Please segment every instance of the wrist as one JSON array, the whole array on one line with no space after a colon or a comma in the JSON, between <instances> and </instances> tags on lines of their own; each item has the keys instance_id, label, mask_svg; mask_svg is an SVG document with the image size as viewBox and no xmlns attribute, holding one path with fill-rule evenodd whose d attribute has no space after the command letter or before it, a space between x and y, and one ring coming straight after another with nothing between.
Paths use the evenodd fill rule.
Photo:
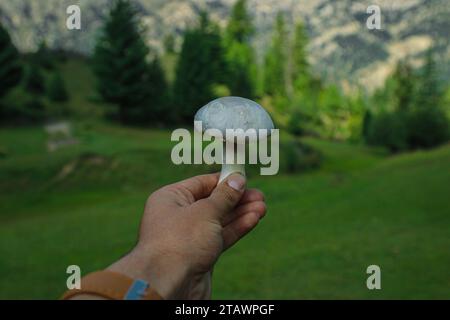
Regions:
<instances>
[{"instance_id":1,"label":"wrist","mask_svg":"<svg viewBox=\"0 0 450 320\"><path fill-rule=\"evenodd\" d=\"M152 288L164 299L178 299L183 297L189 286L189 274L185 263L174 258L157 253L152 253L138 245L131 252L107 268L109 270L124 274L134 279L141 279L147 281Z\"/></svg>"}]
</instances>

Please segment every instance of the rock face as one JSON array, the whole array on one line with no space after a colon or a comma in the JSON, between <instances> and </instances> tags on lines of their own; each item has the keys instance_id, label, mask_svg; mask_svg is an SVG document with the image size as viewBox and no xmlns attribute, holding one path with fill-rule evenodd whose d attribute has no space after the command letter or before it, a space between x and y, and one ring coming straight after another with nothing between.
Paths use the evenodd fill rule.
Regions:
<instances>
[{"instance_id":1,"label":"rock face","mask_svg":"<svg viewBox=\"0 0 450 320\"><path fill-rule=\"evenodd\" d=\"M398 59L408 57L414 64L420 64L425 50L431 45L436 46L440 62L446 77L450 78L450 51L449 47L450 7L447 0L366 0L362 1L344 0L247 0L258 32L253 42L259 53L263 53L269 39L275 17L279 10L284 13L288 22L302 20L306 25L311 41L309 50L311 59L316 71L332 81L337 80L344 84L359 85L370 88L380 85ZM47 0L43 1L29 0L0 0L0 21L9 29L16 44L23 51L32 50L44 37L49 46L87 53L91 52L103 18L112 0ZM144 20L149 45L160 50L165 34L175 33L179 44L183 30L196 22L198 12L206 9L214 20L224 27L234 0L133 0ZM75 3L80 5L82 17L82 30L66 30L66 7ZM378 5L381 10L381 30L369 30L366 26L366 20L371 15L365 12L370 5Z\"/></svg>"}]
</instances>

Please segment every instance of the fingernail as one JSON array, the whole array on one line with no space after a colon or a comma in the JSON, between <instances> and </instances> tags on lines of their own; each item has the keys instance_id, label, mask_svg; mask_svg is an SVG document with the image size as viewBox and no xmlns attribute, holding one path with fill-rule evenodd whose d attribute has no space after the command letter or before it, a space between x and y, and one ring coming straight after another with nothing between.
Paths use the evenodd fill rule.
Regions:
<instances>
[{"instance_id":1,"label":"fingernail","mask_svg":"<svg viewBox=\"0 0 450 320\"><path fill-rule=\"evenodd\" d=\"M240 174L232 174L227 181L228 185L232 188L238 191L240 191L245 188L246 180L244 176Z\"/></svg>"}]
</instances>

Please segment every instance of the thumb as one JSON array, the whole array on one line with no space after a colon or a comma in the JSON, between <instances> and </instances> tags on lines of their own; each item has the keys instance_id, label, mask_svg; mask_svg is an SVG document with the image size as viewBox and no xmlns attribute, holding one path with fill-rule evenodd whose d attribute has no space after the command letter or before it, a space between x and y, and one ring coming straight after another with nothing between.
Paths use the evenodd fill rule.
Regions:
<instances>
[{"instance_id":1,"label":"thumb","mask_svg":"<svg viewBox=\"0 0 450 320\"><path fill-rule=\"evenodd\" d=\"M238 203L243 195L245 190L246 183L246 179L243 175L236 173L230 175L216 187L208 198L204 199L205 201L214 207L213 212L214 216L221 221L223 221L223 217L232 211Z\"/></svg>"}]
</instances>

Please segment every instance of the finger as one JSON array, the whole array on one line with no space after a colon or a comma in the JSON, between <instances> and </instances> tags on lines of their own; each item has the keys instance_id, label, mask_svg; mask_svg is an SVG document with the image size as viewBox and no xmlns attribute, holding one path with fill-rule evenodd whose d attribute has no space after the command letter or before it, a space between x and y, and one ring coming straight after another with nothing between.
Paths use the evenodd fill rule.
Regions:
<instances>
[{"instance_id":1,"label":"finger","mask_svg":"<svg viewBox=\"0 0 450 320\"><path fill-rule=\"evenodd\" d=\"M254 212L250 212L238 218L224 228L222 233L224 241L224 250L228 249L255 227L258 223L260 218L258 214Z\"/></svg>"},{"instance_id":2,"label":"finger","mask_svg":"<svg viewBox=\"0 0 450 320\"><path fill-rule=\"evenodd\" d=\"M246 180L244 176L235 173L229 176L216 187L208 198L199 201L194 204L200 212L203 212L208 215L213 219L217 220L223 224L223 218L233 210L243 196L245 189Z\"/></svg>"},{"instance_id":3,"label":"finger","mask_svg":"<svg viewBox=\"0 0 450 320\"><path fill-rule=\"evenodd\" d=\"M244 204L242 204L235 208L235 210L230 214L225 216L224 219L224 226L228 225L230 223L241 216L242 216L250 212L254 212L257 213L260 219L264 217L266 212L266 204L262 201L255 201Z\"/></svg>"},{"instance_id":4,"label":"finger","mask_svg":"<svg viewBox=\"0 0 450 320\"><path fill-rule=\"evenodd\" d=\"M180 186L186 188L193 196L195 200L202 199L208 197L217 185L219 178L219 173L215 173L211 174L208 174L195 176L179 182L172 185L172 186L176 187Z\"/></svg>"},{"instance_id":5,"label":"finger","mask_svg":"<svg viewBox=\"0 0 450 320\"><path fill-rule=\"evenodd\" d=\"M264 201L264 196L262 192L260 190L256 189L248 189L246 190L245 190L244 194L239 202L239 205L255 201Z\"/></svg>"}]
</instances>

